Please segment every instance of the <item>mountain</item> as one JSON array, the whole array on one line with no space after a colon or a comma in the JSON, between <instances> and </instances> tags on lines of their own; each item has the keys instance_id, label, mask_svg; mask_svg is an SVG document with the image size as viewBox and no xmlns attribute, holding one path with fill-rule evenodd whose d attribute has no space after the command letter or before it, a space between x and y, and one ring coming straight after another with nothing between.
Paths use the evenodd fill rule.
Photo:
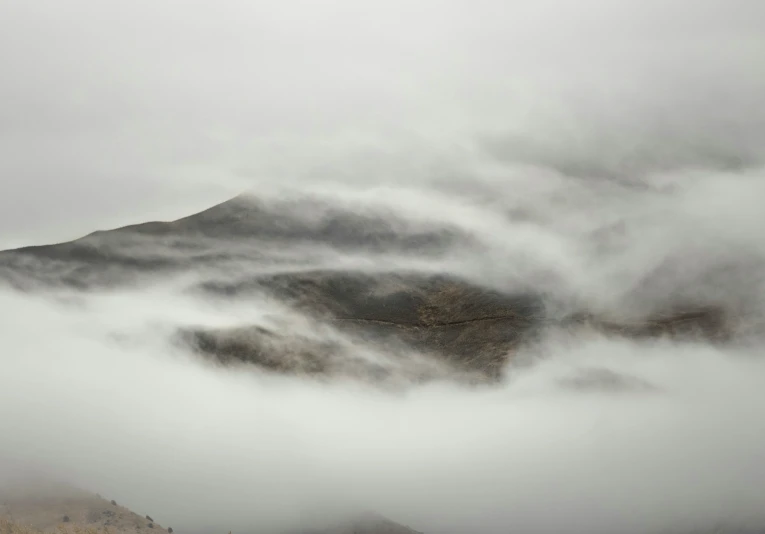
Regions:
<instances>
[{"instance_id":1,"label":"mountain","mask_svg":"<svg viewBox=\"0 0 765 534\"><path fill-rule=\"evenodd\" d=\"M150 222L92 234L68 243L0 251L0 280L17 289L31 292L54 288L95 291L152 283L193 273L187 292L223 303L246 302L248 298L268 296L319 323L343 332L347 338L391 354L401 354L405 373L393 376L388 368L356 356L353 347L314 338L293 327L244 324L224 329L192 324L178 330L174 342L184 349L228 363L246 362L270 371L303 374L317 378L350 377L379 382L435 380L447 377L473 384L498 380L517 347L530 343L542 332L553 328L571 330L592 329L611 335L635 337L698 336L717 341L726 339L731 326L724 310L713 305L687 304L664 310L635 322L617 321L580 308L563 314L550 312L543 288L528 288L520 292L503 293L448 272L429 269L386 267L385 257L406 265L406 258L441 258L459 244L461 253L481 250L473 237L455 228L405 220L389 213L365 212L308 198L268 203L249 196L240 196L195 215L169 222ZM362 253L380 265L336 261L337 255Z\"/></svg>"},{"instance_id":2,"label":"mountain","mask_svg":"<svg viewBox=\"0 0 765 534\"><path fill-rule=\"evenodd\" d=\"M731 321L725 310L710 303L680 303L633 321L620 320L583 308L556 308L543 286L504 291L448 270L448 254L481 254L481 243L460 228L403 219L392 214L327 204L315 198L269 203L244 195L199 213L172 222L152 222L93 233L71 242L0 251L0 282L13 290L34 294L64 291L85 294L144 287L180 287L181 294L215 306L248 306L253 302L273 302L290 312L267 322L246 322L232 326L184 323L167 340L177 348L226 365L253 365L265 372L304 375L316 380L353 379L371 386L402 385L438 380L484 385L498 381L512 364L521 365L514 357L520 347L531 346L547 332L588 332L633 338L698 337L715 343L725 341L731 332ZM53 531L62 521L85 528L145 534L165 530L157 522L98 496L68 488L57 492L5 495L3 534L20 534L19 525L33 529L22 532ZM366 514L329 527L294 534L418 534L412 530L375 514ZM565 386L577 388L652 388L648 385L597 369L593 373L570 380Z\"/></svg>"}]
</instances>

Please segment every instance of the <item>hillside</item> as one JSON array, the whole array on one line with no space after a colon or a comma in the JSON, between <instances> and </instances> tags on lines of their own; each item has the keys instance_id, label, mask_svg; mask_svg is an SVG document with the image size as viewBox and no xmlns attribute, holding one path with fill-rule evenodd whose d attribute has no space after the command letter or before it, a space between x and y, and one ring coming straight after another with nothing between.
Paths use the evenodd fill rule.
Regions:
<instances>
[{"instance_id":1,"label":"hillside","mask_svg":"<svg viewBox=\"0 0 765 534\"><path fill-rule=\"evenodd\" d=\"M95 494L63 484L47 482L43 485L16 485L11 488L0 489L0 534L158 534L162 532L174 533L173 527L163 527L150 514L140 515L121 505ZM287 533L292 534L422 534L375 514L361 514L357 517L326 527ZM220 534L224 534L228 531L223 524Z\"/></svg>"},{"instance_id":2,"label":"hillside","mask_svg":"<svg viewBox=\"0 0 765 534\"><path fill-rule=\"evenodd\" d=\"M162 532L172 532L171 527L165 527L157 522L148 514L140 515L117 503L95 494L59 483L47 482L43 485L17 485L0 490L0 533L5 534L40 533L61 532L62 527L65 532L74 532L83 528L86 532L118 534Z\"/></svg>"},{"instance_id":3,"label":"hillside","mask_svg":"<svg viewBox=\"0 0 765 534\"><path fill-rule=\"evenodd\" d=\"M727 311L710 302L680 302L627 321L569 304L552 308L543 287L526 287L509 293L434 267L418 269L396 267L414 257L439 260L453 248L480 253L480 244L455 228L406 221L389 214L359 212L309 199L267 205L253 197L241 196L199 213L176 221L147 223L94 233L73 242L0 252L0 279L16 289L33 292L54 288L88 292L155 283L192 275L187 292L226 305L267 297L379 350L414 351L428 356L410 371L406 380L435 380L448 375L471 383L497 380L516 349L550 329L592 329L610 335L632 337L694 337L723 342L733 329ZM354 358L348 348L336 343L319 343L287 327L242 324L228 330L192 324L178 330L175 342L188 350L226 362L246 362L270 371L304 374L318 378L339 376L387 381L388 371ZM328 262L328 258L344 254L363 254L378 261L372 264Z\"/></svg>"}]
</instances>

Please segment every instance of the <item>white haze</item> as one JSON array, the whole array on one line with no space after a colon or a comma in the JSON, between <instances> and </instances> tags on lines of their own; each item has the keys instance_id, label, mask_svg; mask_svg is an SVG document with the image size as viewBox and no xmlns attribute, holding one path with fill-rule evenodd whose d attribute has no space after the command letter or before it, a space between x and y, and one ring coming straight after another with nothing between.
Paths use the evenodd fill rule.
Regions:
<instances>
[{"instance_id":1,"label":"white haze","mask_svg":"<svg viewBox=\"0 0 765 534\"><path fill-rule=\"evenodd\" d=\"M0 0L0 241L8 246L61 240L124 223L185 215L245 188L266 199L308 193L357 210L392 210L416 224L445 223L478 237L482 252L459 251L441 260L338 255L334 265L443 269L503 290L540 284L566 307L578 303L628 317L644 315L674 299L720 302L736 313L739 338L731 347L554 336L528 356L542 360L498 388L476 391L442 383L394 394L346 383L327 385L204 366L168 343L174 326L268 321L273 314L299 320L265 299L231 309L194 299L172 285L89 296L0 294L0 460L53 472L185 533L283 527L302 513L372 509L427 533L640 532L733 522L765 525L765 360L762 353L765 194L765 6L757 0L463 2L239 1L217 2L136 1L119 5L87 0L29 2ZM642 380L655 389L614 393L567 390L561 381L596 367Z\"/></svg>"},{"instance_id":2,"label":"white haze","mask_svg":"<svg viewBox=\"0 0 765 534\"><path fill-rule=\"evenodd\" d=\"M581 2L559 0L502 2L498 0L392 1L225 0L221 1L138 0L118 5L93 0L0 1L0 174L0 243L12 246L76 238L98 227L110 227L157 217L176 217L223 199L254 181L295 184L320 177L363 184L422 180L431 161L447 154L447 167L480 138L493 157L599 173L628 167L646 168L645 156L687 165L697 159L748 164L762 161L765 8L759 0L588 0Z\"/></svg>"}]
</instances>

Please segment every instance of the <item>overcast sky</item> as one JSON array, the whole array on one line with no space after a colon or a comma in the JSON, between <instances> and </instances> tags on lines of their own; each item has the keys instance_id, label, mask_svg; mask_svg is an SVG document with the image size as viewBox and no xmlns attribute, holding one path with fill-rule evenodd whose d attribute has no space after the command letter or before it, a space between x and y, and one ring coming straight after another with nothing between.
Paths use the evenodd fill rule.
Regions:
<instances>
[{"instance_id":1,"label":"overcast sky","mask_svg":"<svg viewBox=\"0 0 765 534\"><path fill-rule=\"evenodd\" d=\"M181 216L231 196L247 184L304 180L318 164L337 165L338 174L354 174L341 166L356 149L384 148L432 155L472 141L475 135L508 131L543 139L558 151L586 133L590 151L599 152L599 142L617 132L654 131L657 123L681 122L680 134L728 136L754 132L755 143L765 129L765 5L759 0L515 0L369 0L239 0L205 1L0 0L0 247L73 238L93 230L152 218ZM624 145L635 141L629 134L618 134Z\"/></svg>"}]
</instances>

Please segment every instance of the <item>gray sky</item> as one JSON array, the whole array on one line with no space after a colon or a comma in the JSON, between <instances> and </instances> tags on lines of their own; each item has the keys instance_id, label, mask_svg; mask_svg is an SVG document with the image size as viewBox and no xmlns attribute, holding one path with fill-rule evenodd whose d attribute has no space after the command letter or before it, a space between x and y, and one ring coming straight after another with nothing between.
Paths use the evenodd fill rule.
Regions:
<instances>
[{"instance_id":1,"label":"gray sky","mask_svg":"<svg viewBox=\"0 0 765 534\"><path fill-rule=\"evenodd\" d=\"M348 157L357 150L389 150L392 158L414 146L424 146L423 159L472 141L476 134L509 131L536 139L545 151L584 149L585 157L602 152L603 139L611 140L608 150L618 150L669 121L678 132L721 131L721 125L759 137L764 128L765 6L759 0L586 0L580 3L561 0L420 0L352 1L264 0L103 2L96 0L2 0L0 8L0 246L74 238L95 229L157 217L175 217L222 200L248 184L300 181L320 164L353 176Z\"/></svg>"}]
</instances>

